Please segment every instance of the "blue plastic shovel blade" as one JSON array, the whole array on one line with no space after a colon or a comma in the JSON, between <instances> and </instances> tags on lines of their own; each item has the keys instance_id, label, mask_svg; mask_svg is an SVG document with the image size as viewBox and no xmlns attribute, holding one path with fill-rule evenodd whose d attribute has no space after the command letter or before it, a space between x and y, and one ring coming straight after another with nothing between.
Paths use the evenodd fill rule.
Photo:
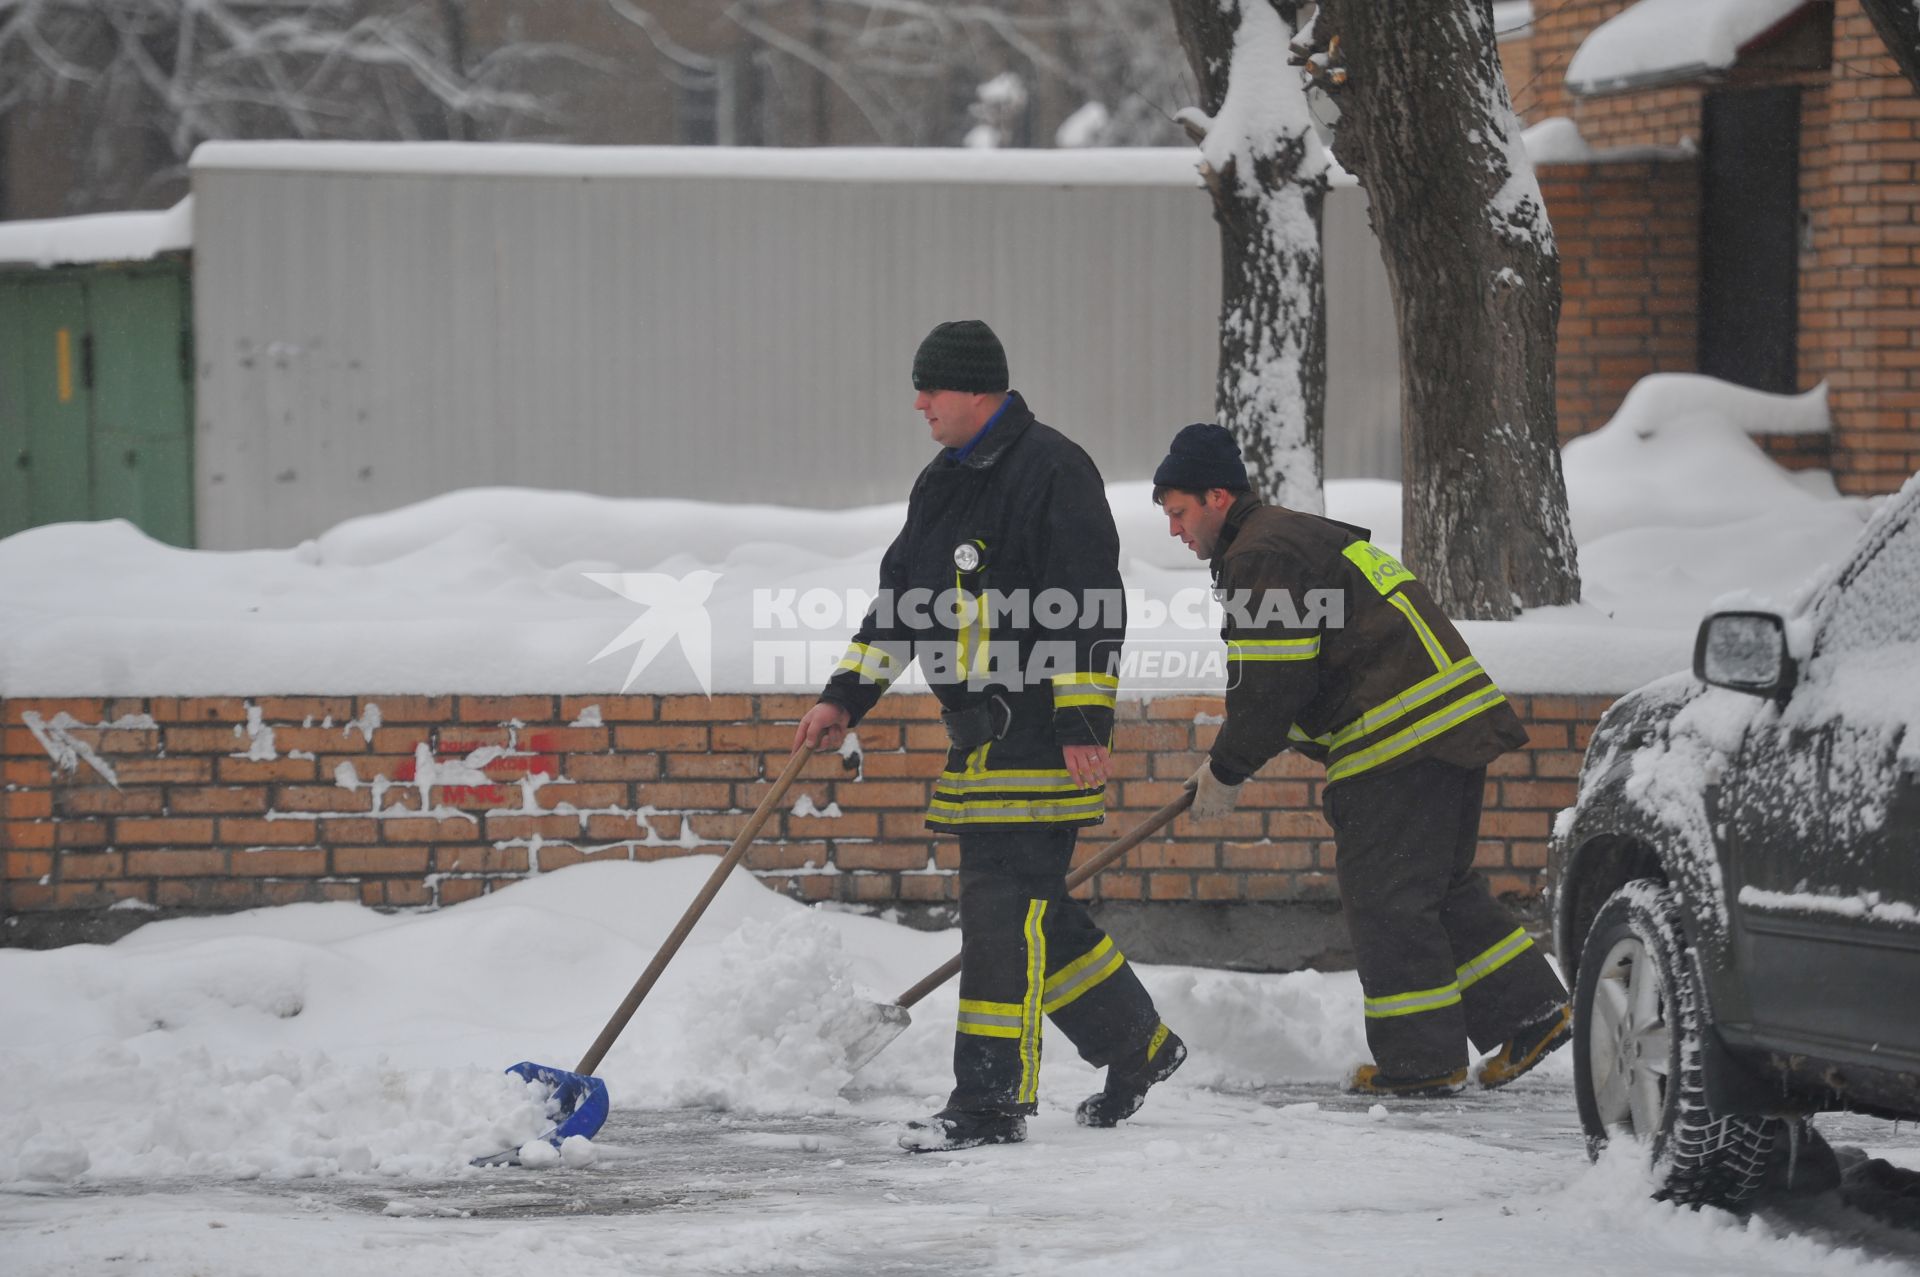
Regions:
<instances>
[{"instance_id":1,"label":"blue plastic shovel blade","mask_svg":"<svg viewBox=\"0 0 1920 1277\"><path fill-rule=\"evenodd\" d=\"M609 1115L610 1099L606 1084L597 1077L530 1062L522 1062L509 1067L505 1072L552 1087L550 1102L557 1107L558 1124L542 1138L557 1146L569 1136L580 1135L591 1139L601 1128Z\"/></svg>"}]
</instances>

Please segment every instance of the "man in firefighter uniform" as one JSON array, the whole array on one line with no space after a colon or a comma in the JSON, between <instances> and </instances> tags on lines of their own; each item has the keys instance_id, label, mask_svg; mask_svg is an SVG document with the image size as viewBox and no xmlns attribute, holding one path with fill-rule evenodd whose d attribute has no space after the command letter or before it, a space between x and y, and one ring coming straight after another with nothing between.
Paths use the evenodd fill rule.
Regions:
<instances>
[{"instance_id":1,"label":"man in firefighter uniform","mask_svg":"<svg viewBox=\"0 0 1920 1277\"><path fill-rule=\"evenodd\" d=\"M1367 1039L1375 1060L1352 1073L1347 1089L1366 1095L1436 1096L1457 1093L1468 1081L1466 1041L1491 1054L1477 1070L1481 1087L1504 1086L1568 1040L1571 1020L1564 987L1526 933L1490 893L1474 866L1486 765L1525 742L1524 726L1428 593L1400 563L1371 544L1365 529L1263 503L1253 496L1237 444L1222 426L1202 423L1181 429L1153 479L1172 534L1209 563L1226 619L1228 670L1227 715L1208 757L1191 779L1194 819L1219 818L1233 809L1241 784L1288 746L1326 763L1325 811L1337 839L1337 877L1362 986Z\"/></svg>"},{"instance_id":2,"label":"man in firefighter uniform","mask_svg":"<svg viewBox=\"0 0 1920 1277\"><path fill-rule=\"evenodd\" d=\"M880 594L816 705L801 720L795 743L832 749L916 657L941 704L951 748L929 805L927 825L959 837L962 950L954 1087L945 1110L908 1128L900 1143L914 1152L1018 1142L1036 1105L1042 1018L1050 1018L1089 1063L1107 1069L1103 1090L1080 1103L1076 1118L1085 1125L1109 1127L1138 1110L1148 1088L1171 1074L1186 1056L1125 958L1064 886L1078 830L1102 821L1124 619L1117 534L1099 472L1083 449L1034 418L1020 394L1010 392L1004 348L986 323L965 319L939 325L922 341L913 364L916 405L942 449L914 481L903 528L880 562Z\"/></svg>"}]
</instances>

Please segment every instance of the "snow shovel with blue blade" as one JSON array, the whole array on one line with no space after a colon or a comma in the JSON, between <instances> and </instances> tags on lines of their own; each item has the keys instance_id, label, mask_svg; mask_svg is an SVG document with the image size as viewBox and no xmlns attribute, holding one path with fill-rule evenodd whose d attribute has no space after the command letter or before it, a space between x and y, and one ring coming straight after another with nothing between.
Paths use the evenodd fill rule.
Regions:
<instances>
[{"instance_id":1,"label":"snow shovel with blue blade","mask_svg":"<svg viewBox=\"0 0 1920 1277\"><path fill-rule=\"evenodd\" d=\"M573 1070L523 1061L505 1071L552 1088L549 1098L557 1125L538 1138L557 1147L571 1135L594 1136L605 1122L611 1104L606 1084L593 1074L646 997L815 751L804 745L794 753L716 868L580 1062ZM474 1165L519 1165L518 1150L509 1150L472 1160Z\"/></svg>"},{"instance_id":2,"label":"snow shovel with blue blade","mask_svg":"<svg viewBox=\"0 0 1920 1277\"><path fill-rule=\"evenodd\" d=\"M910 1008L961 971L961 957L957 955L904 992L891 1004L872 1004L829 1025L824 1035L841 1053L841 1066L850 1074L857 1073L911 1025ZM1192 805L1194 792L1187 790L1069 874L1065 885L1069 892L1120 860L1138 845L1159 832Z\"/></svg>"}]
</instances>

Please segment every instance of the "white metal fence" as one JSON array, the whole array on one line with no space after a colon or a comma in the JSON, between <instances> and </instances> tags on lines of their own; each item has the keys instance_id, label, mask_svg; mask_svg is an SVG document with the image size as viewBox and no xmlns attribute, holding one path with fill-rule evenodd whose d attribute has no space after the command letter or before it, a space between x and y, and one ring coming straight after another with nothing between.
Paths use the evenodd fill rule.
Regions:
<instances>
[{"instance_id":1,"label":"white metal fence","mask_svg":"<svg viewBox=\"0 0 1920 1277\"><path fill-rule=\"evenodd\" d=\"M1211 415L1220 283L1217 233L1189 151L1043 152L803 152L310 144L208 144L194 158L199 542L210 549L289 544L346 518L467 486L510 484L632 496L672 496L824 506L897 499L934 449L911 406L910 361L920 337L942 318L984 317L1007 344L1014 382L1039 415L1085 445L1110 479L1146 477L1176 427ZM1397 476L1397 378L1385 280L1356 190L1335 190L1326 216L1330 315L1328 473Z\"/></svg>"}]
</instances>

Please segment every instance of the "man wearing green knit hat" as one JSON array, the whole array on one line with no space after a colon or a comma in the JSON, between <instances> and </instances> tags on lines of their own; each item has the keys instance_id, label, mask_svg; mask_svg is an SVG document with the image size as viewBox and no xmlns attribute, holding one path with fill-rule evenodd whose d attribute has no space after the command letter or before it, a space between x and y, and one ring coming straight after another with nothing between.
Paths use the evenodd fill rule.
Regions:
<instances>
[{"instance_id":1,"label":"man wearing green knit hat","mask_svg":"<svg viewBox=\"0 0 1920 1277\"><path fill-rule=\"evenodd\" d=\"M1124 957L1064 885L1079 829L1102 822L1125 616L1116 531L1100 474L1084 450L1034 417L1021 395L1010 390L1005 351L990 327L977 319L942 322L921 342L912 364L916 406L940 450L913 484L905 527L881 559L880 592L835 674L800 724L795 743L832 749L916 658L942 706L950 750L928 808L927 827L960 839L962 962L954 1054L956 1084L945 1110L909 1126L901 1145L919 1152L1018 1142L1036 1109L1042 1022L1049 1017L1089 1063L1107 1068L1104 1089L1079 1104L1081 1124L1108 1128L1138 1110L1150 1086L1172 1074L1186 1055ZM952 609L914 607L915 595L951 599Z\"/></svg>"}]
</instances>

